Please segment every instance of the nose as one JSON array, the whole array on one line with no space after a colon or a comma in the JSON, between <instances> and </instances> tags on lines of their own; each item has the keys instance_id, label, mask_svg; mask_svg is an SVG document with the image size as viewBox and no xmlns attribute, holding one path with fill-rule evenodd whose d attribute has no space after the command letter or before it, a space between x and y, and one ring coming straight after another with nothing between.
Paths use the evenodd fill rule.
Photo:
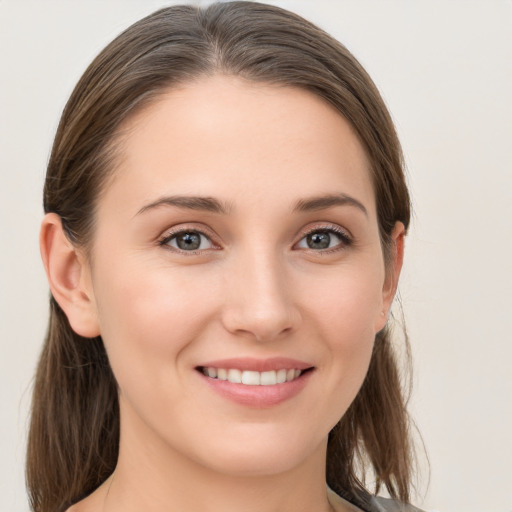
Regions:
<instances>
[{"instance_id":1,"label":"nose","mask_svg":"<svg viewBox=\"0 0 512 512\"><path fill-rule=\"evenodd\" d=\"M300 315L285 265L276 256L271 254L253 253L249 258L241 258L226 280L226 292L222 316L224 327L231 333L251 338L261 342L276 340L296 330L300 323Z\"/></svg>"}]
</instances>

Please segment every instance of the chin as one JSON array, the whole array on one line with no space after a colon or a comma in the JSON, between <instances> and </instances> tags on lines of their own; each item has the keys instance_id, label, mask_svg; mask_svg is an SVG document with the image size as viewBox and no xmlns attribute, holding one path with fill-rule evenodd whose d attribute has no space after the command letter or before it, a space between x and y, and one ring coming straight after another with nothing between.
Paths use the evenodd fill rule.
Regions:
<instances>
[{"instance_id":1,"label":"chin","mask_svg":"<svg viewBox=\"0 0 512 512\"><path fill-rule=\"evenodd\" d=\"M318 454L325 456L327 439L314 442L288 433L284 436L278 433L271 435L268 431L256 433L248 438L247 436L237 437L233 435L227 436L222 441L213 443L209 446L202 445L198 462L216 472L222 474L241 477L270 476L288 472L301 465Z\"/></svg>"},{"instance_id":2,"label":"chin","mask_svg":"<svg viewBox=\"0 0 512 512\"><path fill-rule=\"evenodd\" d=\"M302 461L310 457L300 452L275 454L262 450L243 450L233 450L233 452L223 454L223 456L214 460L204 461L203 464L207 465L216 473L230 476L243 477L257 477L274 476L280 474L286 473L301 465Z\"/></svg>"}]
</instances>

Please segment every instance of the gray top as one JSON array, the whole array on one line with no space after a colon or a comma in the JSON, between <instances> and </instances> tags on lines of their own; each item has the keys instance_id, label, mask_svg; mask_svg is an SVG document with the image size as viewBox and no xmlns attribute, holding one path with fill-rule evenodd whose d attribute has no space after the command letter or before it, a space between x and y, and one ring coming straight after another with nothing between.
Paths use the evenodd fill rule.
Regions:
<instances>
[{"instance_id":1,"label":"gray top","mask_svg":"<svg viewBox=\"0 0 512 512\"><path fill-rule=\"evenodd\" d=\"M368 495L361 500L361 502L353 503L365 512L422 512L421 510L409 504L400 503L395 500L379 497Z\"/></svg>"},{"instance_id":2,"label":"gray top","mask_svg":"<svg viewBox=\"0 0 512 512\"><path fill-rule=\"evenodd\" d=\"M364 512L424 512L413 505L400 502L396 500L373 495L366 491L360 489L354 493L349 494L340 489L336 492L334 491L328 486L327 488L332 500L340 500L348 504L352 505L351 510L356 511L356 510Z\"/></svg>"},{"instance_id":3,"label":"gray top","mask_svg":"<svg viewBox=\"0 0 512 512\"><path fill-rule=\"evenodd\" d=\"M353 505L363 512L422 512L421 510L410 504L405 504L395 500L372 495L365 492L359 491L357 495L352 497L347 496L342 493L340 493L341 498Z\"/></svg>"}]
</instances>

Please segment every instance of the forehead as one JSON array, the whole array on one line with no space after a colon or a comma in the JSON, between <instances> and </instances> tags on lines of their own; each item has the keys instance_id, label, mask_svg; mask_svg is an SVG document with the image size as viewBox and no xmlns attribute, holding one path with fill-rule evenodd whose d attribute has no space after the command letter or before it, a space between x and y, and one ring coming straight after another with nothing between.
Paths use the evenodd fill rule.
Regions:
<instances>
[{"instance_id":1,"label":"forehead","mask_svg":"<svg viewBox=\"0 0 512 512\"><path fill-rule=\"evenodd\" d=\"M229 202L239 198L271 201L276 194L281 197L281 202L296 200L296 196L332 193L336 191L355 194L368 201L373 194L367 157L352 127L336 109L314 94L298 88L255 83L232 77L215 76L172 89L128 121L122 129L121 156L111 186L125 201L154 199L156 192L178 194L213 195ZM375 206L368 203L367 208L371 211Z\"/></svg>"}]
</instances>

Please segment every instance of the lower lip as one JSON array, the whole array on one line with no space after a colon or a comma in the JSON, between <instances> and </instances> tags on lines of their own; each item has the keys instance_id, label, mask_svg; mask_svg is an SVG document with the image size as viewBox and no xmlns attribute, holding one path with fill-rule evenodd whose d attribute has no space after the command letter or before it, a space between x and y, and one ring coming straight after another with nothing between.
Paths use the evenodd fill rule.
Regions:
<instances>
[{"instance_id":1,"label":"lower lip","mask_svg":"<svg viewBox=\"0 0 512 512\"><path fill-rule=\"evenodd\" d=\"M240 384L214 378L199 374L210 388L221 396L241 405L257 408L266 408L274 406L284 402L296 396L306 385L313 371L311 370L302 374L297 378L291 381L274 385L250 385Z\"/></svg>"}]
</instances>

